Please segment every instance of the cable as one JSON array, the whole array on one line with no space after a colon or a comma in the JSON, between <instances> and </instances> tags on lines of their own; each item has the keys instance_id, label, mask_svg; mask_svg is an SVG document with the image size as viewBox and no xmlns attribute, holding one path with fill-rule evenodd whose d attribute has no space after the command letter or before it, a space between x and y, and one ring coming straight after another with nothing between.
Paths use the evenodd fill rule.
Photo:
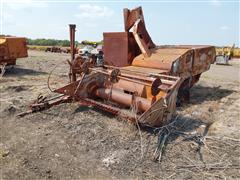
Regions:
<instances>
[{"instance_id":1,"label":"cable","mask_svg":"<svg viewBox=\"0 0 240 180\"><path fill-rule=\"evenodd\" d=\"M60 64L58 64L50 71L47 82L48 89L52 92L54 92L51 88L49 82L51 76L53 72L58 66Z\"/></svg>"}]
</instances>

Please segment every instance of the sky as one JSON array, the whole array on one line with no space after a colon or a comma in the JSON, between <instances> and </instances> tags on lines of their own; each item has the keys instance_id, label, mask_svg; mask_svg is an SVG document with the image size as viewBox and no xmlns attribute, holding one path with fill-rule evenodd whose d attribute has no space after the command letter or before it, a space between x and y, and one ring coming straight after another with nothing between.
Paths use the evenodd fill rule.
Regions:
<instances>
[{"instance_id":1,"label":"sky","mask_svg":"<svg viewBox=\"0 0 240 180\"><path fill-rule=\"evenodd\" d=\"M239 9L240 4L239 0L202 0L191 1L185 0L181 1L173 0L148 0L143 1L137 0L97 0L93 1L81 0L0 0L0 34L4 34L27 37L33 39L40 38L69 39L69 29L68 24L77 24L76 40L80 41L85 40L99 41L103 39L102 32L119 32L124 31L123 18L123 8L127 8L131 9L138 6L142 6L147 29L155 44L161 45L180 44L215 45L219 46L236 44L240 48L239 31Z\"/></svg>"}]
</instances>

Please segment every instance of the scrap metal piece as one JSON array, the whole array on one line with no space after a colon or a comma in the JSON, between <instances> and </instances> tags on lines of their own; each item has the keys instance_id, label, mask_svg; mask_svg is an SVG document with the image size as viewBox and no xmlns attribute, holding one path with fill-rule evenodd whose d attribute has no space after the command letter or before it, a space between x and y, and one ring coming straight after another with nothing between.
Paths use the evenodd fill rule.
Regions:
<instances>
[{"instance_id":1,"label":"scrap metal piece","mask_svg":"<svg viewBox=\"0 0 240 180\"><path fill-rule=\"evenodd\" d=\"M20 117L24 117L24 116L32 113L39 112L46 110L52 107L63 103L67 103L72 102L72 98L68 96L66 96L60 95L60 96L49 99L46 99L46 97L42 98L44 99L43 101L39 101L39 96L37 99L34 103L30 105L30 109L25 112L20 113L16 116Z\"/></svg>"}]
</instances>

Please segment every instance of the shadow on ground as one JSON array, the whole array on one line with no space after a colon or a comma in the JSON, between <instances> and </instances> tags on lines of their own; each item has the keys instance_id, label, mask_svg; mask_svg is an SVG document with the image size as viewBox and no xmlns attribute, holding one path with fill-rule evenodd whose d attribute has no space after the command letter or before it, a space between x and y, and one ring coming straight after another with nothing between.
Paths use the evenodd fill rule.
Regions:
<instances>
[{"instance_id":1,"label":"shadow on ground","mask_svg":"<svg viewBox=\"0 0 240 180\"><path fill-rule=\"evenodd\" d=\"M216 101L221 99L235 92L234 90L224 89L220 87L222 86L212 87L207 87L199 85L195 85L191 90L190 100L190 104L198 104L202 103L206 101Z\"/></svg>"},{"instance_id":2,"label":"shadow on ground","mask_svg":"<svg viewBox=\"0 0 240 180\"><path fill-rule=\"evenodd\" d=\"M191 117L186 117L182 115L175 115L177 116L173 117L169 123L163 126L169 126L165 128L167 128L167 131L170 131L172 129L178 133L176 134L182 134L193 131L197 129L202 125L206 125L206 123L205 123L199 119L189 118ZM161 127L157 128L145 127L143 125L142 130L146 131L150 133L157 133L163 128ZM174 138L175 139L178 137Z\"/></svg>"},{"instance_id":3,"label":"shadow on ground","mask_svg":"<svg viewBox=\"0 0 240 180\"><path fill-rule=\"evenodd\" d=\"M37 70L27 69L18 67L14 66L16 67L7 68L4 74L4 76L12 77L17 76L31 75L35 76L48 74L46 72L36 71Z\"/></svg>"},{"instance_id":4,"label":"shadow on ground","mask_svg":"<svg viewBox=\"0 0 240 180\"><path fill-rule=\"evenodd\" d=\"M165 127L167 128L167 131L172 131L171 136L169 136L169 142L174 141L180 136L193 131L197 129L199 129L200 126L205 125L203 126L207 126L209 125L205 123L199 119L189 118L191 117L186 117L182 115L177 115L171 119L169 127ZM99 113L104 116L106 116L112 118L116 117L116 116L108 112L101 110L97 108L85 106L80 106L72 113L75 114L92 110ZM145 126L141 126L141 129L146 132L151 134L155 134L159 133L159 130L163 128L159 127L161 128L154 128Z\"/></svg>"},{"instance_id":5,"label":"shadow on ground","mask_svg":"<svg viewBox=\"0 0 240 180\"><path fill-rule=\"evenodd\" d=\"M102 116L106 116L110 118L112 118L117 117L109 112L105 111L104 111L95 107L87 106L81 106L81 105L76 109L75 109L74 113L73 111L74 114L87 111L92 110L96 112L101 114Z\"/></svg>"}]
</instances>

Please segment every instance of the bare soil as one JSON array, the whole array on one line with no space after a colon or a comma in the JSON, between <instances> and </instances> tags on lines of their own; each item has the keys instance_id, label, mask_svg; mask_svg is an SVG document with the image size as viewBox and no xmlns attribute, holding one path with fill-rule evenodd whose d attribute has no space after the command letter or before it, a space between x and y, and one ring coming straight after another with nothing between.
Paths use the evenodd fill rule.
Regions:
<instances>
[{"instance_id":1,"label":"bare soil","mask_svg":"<svg viewBox=\"0 0 240 180\"><path fill-rule=\"evenodd\" d=\"M7 70L4 77L0 80L0 130L1 134L0 149L0 179L24 179L127 179L206 179L240 179L239 169L240 165L239 157L240 151L240 59L230 60L230 66L212 65L210 70L202 75L201 79L193 88L191 92L191 102L177 109L177 115L173 119L175 131L169 135L164 148L161 162L152 159L158 142L158 131L142 128L140 133L136 126L109 114L90 107L80 106L76 103L70 104L62 104L45 111L28 115L18 119L17 114L26 110L28 106L41 93L45 95L52 94L48 88L47 81L50 72L55 68L50 79L50 87L60 87L66 84L68 80L68 65L66 60L70 55L49 53L34 51L29 51L29 58L19 59L15 67Z\"/></svg>"}]
</instances>

